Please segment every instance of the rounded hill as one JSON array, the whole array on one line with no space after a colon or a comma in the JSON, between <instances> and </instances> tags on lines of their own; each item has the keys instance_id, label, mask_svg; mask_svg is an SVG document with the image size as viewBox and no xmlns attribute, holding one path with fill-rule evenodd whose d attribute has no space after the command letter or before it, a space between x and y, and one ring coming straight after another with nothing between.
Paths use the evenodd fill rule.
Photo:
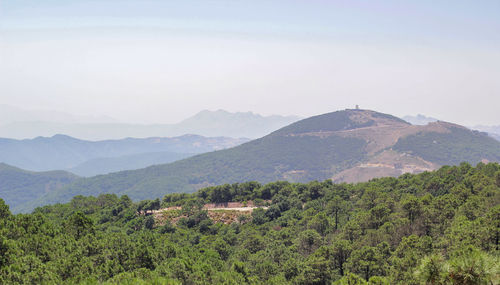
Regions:
<instances>
[{"instance_id":1,"label":"rounded hill","mask_svg":"<svg viewBox=\"0 0 500 285\"><path fill-rule=\"evenodd\" d=\"M394 116L373 111L368 110L350 109L345 110L328 113L304 119L282 128L272 133L273 135L296 134L319 132L330 132L350 130L367 127L370 127L382 124L386 124L411 125L403 120Z\"/></svg>"},{"instance_id":2,"label":"rounded hill","mask_svg":"<svg viewBox=\"0 0 500 285\"><path fill-rule=\"evenodd\" d=\"M64 188L49 193L34 203L36 205L67 201L76 195L97 195L101 193L127 194L134 199L147 199L159 197L171 192L192 192L203 187L228 183L237 183L249 181L267 182L281 180L296 182L331 179L336 182L351 182L366 181L376 177L391 176L398 176L404 173L417 173L434 170L445 164L454 165L463 161L474 163L486 160L491 161L500 161L500 143L485 135L454 124L438 122L422 126L415 126L393 116L368 110L355 110L351 109L329 113L301 120L259 139L251 141L233 148L202 154L168 164L153 166L138 170L113 173L79 180Z\"/></svg>"}]
</instances>

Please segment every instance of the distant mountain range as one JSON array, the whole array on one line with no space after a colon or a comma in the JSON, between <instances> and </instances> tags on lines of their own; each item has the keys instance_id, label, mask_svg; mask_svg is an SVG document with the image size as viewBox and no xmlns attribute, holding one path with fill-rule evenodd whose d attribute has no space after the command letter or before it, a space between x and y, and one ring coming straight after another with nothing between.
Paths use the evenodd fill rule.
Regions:
<instances>
[{"instance_id":1,"label":"distant mountain range","mask_svg":"<svg viewBox=\"0 0 500 285\"><path fill-rule=\"evenodd\" d=\"M434 170L443 165L455 165L465 161L475 164L481 161L500 161L500 143L482 132L474 131L452 123L436 122L421 126L416 126L393 116L366 110L344 110L304 119L276 131L262 138L248 142L233 148L199 155L168 164L153 166L139 170L127 171L80 179L62 188L54 190L33 201L29 201L22 206L22 210L29 210L36 206L52 203L68 201L75 195L96 195L103 193L127 194L134 199L146 199L160 197L171 192L192 192L202 187L211 185L249 181L253 180L263 182L282 180L297 182L331 179L337 182L347 182L366 181L375 177L390 176Z\"/></svg>"},{"instance_id":2,"label":"distant mountain range","mask_svg":"<svg viewBox=\"0 0 500 285\"><path fill-rule=\"evenodd\" d=\"M0 162L32 171L67 170L82 176L89 176L123 170L136 169L156 164L161 164L170 162L196 154L233 147L248 141L250 139L239 139L220 137L209 138L196 135L186 135L178 137L166 138L157 137L142 139L129 138L120 140L88 141L76 139L65 135L56 135L52 137L38 137L34 139L17 140L0 138Z\"/></svg>"},{"instance_id":3,"label":"distant mountain range","mask_svg":"<svg viewBox=\"0 0 500 285\"><path fill-rule=\"evenodd\" d=\"M402 119L412 124L413 125L426 125L429 123L435 122L439 120L431 117L428 117L421 114L417 114L419 115L413 116L408 115L403 117Z\"/></svg>"},{"instance_id":4,"label":"distant mountain range","mask_svg":"<svg viewBox=\"0 0 500 285\"><path fill-rule=\"evenodd\" d=\"M120 123L108 118L89 118L73 117L67 114L36 111L30 112L14 109L3 106L6 113L0 116L0 130L0 137L23 139L44 136L48 137L58 134L64 134L77 138L91 140L120 139L130 137L140 138L155 137L166 137L179 136L187 134L194 134L211 137L256 138L266 135L273 131L301 119L296 116L263 116L250 112L231 113L223 110L213 111L202 111L195 115L176 124L162 124L148 125Z\"/></svg>"},{"instance_id":5,"label":"distant mountain range","mask_svg":"<svg viewBox=\"0 0 500 285\"><path fill-rule=\"evenodd\" d=\"M414 125L425 125L429 123L438 121L439 120L431 117L428 117L424 115L419 114L415 116L404 116L402 119ZM476 125L476 126L469 127L474 130L477 130L488 133L490 136L500 141L500 126L492 126Z\"/></svg>"},{"instance_id":6,"label":"distant mountain range","mask_svg":"<svg viewBox=\"0 0 500 285\"><path fill-rule=\"evenodd\" d=\"M492 136L493 137L500 141L500 125L498 126L487 126L477 125L479 126L474 126L473 129L479 130L485 132L486 132Z\"/></svg>"}]
</instances>

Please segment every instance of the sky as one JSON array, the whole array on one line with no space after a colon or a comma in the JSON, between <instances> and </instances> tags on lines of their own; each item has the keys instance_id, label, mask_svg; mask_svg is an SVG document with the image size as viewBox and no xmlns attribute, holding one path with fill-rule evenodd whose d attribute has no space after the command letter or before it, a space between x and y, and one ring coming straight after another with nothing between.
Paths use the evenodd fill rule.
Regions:
<instances>
[{"instance_id":1,"label":"sky","mask_svg":"<svg viewBox=\"0 0 500 285\"><path fill-rule=\"evenodd\" d=\"M425 0L419 1L247 0L119 0L80 1L74 0L0 0L0 103L24 108L61 111L84 116L108 116L124 122L145 123L175 123L202 110L251 111L265 115L274 114L308 116L354 107L357 103L361 107L399 116L422 114L465 125L500 125L500 1Z\"/></svg>"}]
</instances>

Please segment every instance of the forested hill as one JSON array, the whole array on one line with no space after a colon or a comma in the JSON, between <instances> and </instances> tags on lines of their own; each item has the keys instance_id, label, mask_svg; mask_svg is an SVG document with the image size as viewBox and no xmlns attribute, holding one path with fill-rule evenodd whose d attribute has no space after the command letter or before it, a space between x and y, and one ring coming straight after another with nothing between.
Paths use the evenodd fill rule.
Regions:
<instances>
[{"instance_id":1,"label":"forested hill","mask_svg":"<svg viewBox=\"0 0 500 285\"><path fill-rule=\"evenodd\" d=\"M43 195L60 188L78 179L78 176L65 171L36 172L26 171L0 162L0 198L4 199L6 203L8 203L13 211L16 212L20 211L19 206L27 201L33 200Z\"/></svg>"},{"instance_id":2,"label":"forested hill","mask_svg":"<svg viewBox=\"0 0 500 285\"><path fill-rule=\"evenodd\" d=\"M46 195L28 205L26 209L45 204L69 201L74 195L96 195L104 193L128 194L133 200L160 197L167 193L180 192L192 192L204 186L250 181L269 182L277 180L285 180L293 182L304 182L329 179L340 182L367 181L373 177L398 176L404 173L417 173L436 169L442 165L455 165L465 160L474 164L485 159L489 161L500 161L500 143L483 133L471 131L461 126L443 122L438 122L423 126L414 126L394 116L366 110L345 110L312 117L299 121L261 138L230 149L203 154L169 164L150 167L134 171L127 171L80 180L69 186Z\"/></svg>"},{"instance_id":3,"label":"forested hill","mask_svg":"<svg viewBox=\"0 0 500 285\"><path fill-rule=\"evenodd\" d=\"M133 202L129 197L104 194L94 197L74 197L70 203L41 207L32 214L12 215L0 198L0 284L310 284L361 285L402 284L406 285L429 284L500 284L500 164L479 164L475 167L462 164L416 175L406 174L398 178L382 178L359 184L335 184L330 181L306 183L275 182L264 185L255 182L243 183L205 188L193 194L170 194L159 200ZM201 208L205 203L252 202L266 206L247 213L219 210L214 213ZM217 222L224 216L238 215L230 224ZM144 210L171 209L152 215L143 215Z\"/></svg>"}]
</instances>

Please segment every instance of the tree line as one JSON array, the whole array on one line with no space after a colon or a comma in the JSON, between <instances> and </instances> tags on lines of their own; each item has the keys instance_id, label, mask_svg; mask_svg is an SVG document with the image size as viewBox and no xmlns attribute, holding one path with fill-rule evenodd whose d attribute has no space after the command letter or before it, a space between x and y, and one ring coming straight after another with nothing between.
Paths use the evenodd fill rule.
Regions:
<instances>
[{"instance_id":1,"label":"tree line","mask_svg":"<svg viewBox=\"0 0 500 285\"><path fill-rule=\"evenodd\" d=\"M500 192L500 165L492 163L473 166L463 163L458 166L446 166L434 172L425 172L417 175L405 174L397 178L382 178L355 184L335 184L328 180L303 184L279 181L263 185L256 182L236 183L205 188L191 194L181 193L167 195L162 199L134 202L125 195L104 194L97 197L75 196L70 203L40 207L30 214L12 215L7 205L0 198L0 284L295 284L499 284ZM200 205L230 201L253 202L271 201L266 209L255 209L248 220L230 224L214 223ZM139 215L139 211L156 209L180 205L184 216L176 223L160 223L151 215Z\"/></svg>"}]
</instances>

